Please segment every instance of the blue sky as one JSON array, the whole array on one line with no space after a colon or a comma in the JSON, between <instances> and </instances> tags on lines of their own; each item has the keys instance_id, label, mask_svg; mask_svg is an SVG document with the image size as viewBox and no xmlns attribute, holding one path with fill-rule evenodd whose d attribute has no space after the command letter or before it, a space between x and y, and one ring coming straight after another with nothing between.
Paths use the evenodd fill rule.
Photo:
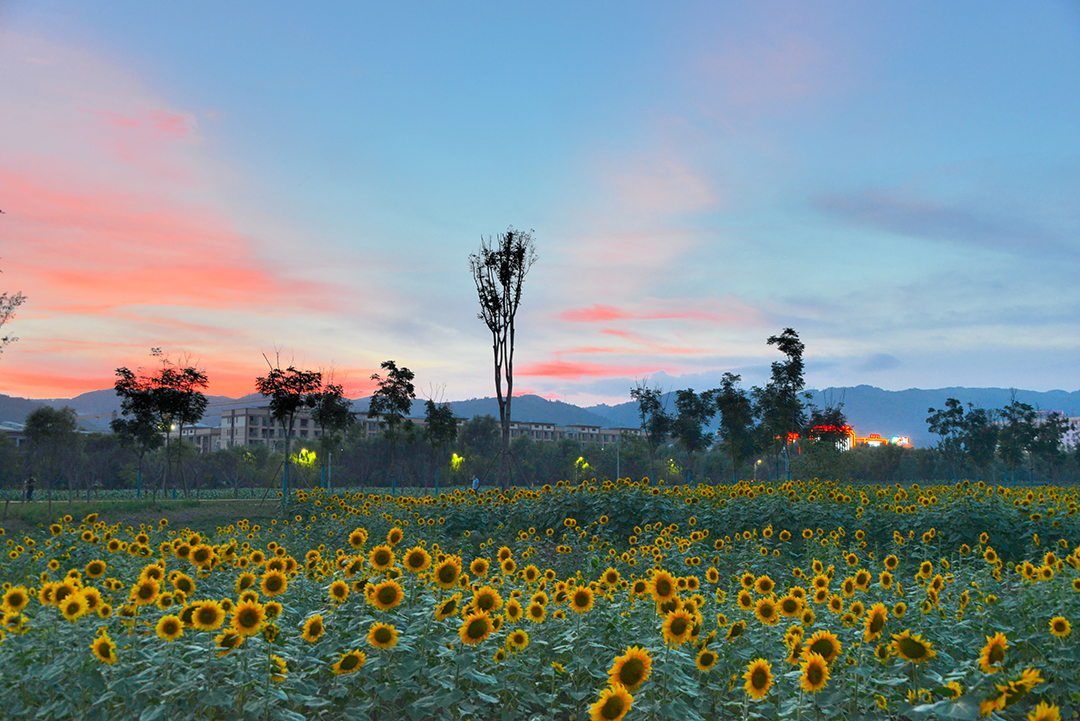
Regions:
<instances>
[{"instance_id":1,"label":"blue sky","mask_svg":"<svg viewBox=\"0 0 1080 721\"><path fill-rule=\"evenodd\" d=\"M0 393L58 398L111 385L114 367L148 363L151 345L203 365L216 393L250 393L267 356L335 372L355 395L370 391L368 377L388 357L415 370L419 389L457 399L493 394L489 337L480 320L467 260L481 239L512 226L534 230L540 258L525 283L516 360L518 389L581 404L625 401L634 379L652 377L666 387L714 387L725 370L741 373L747 385L764 381L776 353L764 340L789 325L805 340L809 386L1080 388L1080 49L1080 5L1073 3L747 3L343 4L7 2L0 9L0 265L4 290L21 290L30 298L9 329L21 338L0 358Z\"/></svg>"}]
</instances>

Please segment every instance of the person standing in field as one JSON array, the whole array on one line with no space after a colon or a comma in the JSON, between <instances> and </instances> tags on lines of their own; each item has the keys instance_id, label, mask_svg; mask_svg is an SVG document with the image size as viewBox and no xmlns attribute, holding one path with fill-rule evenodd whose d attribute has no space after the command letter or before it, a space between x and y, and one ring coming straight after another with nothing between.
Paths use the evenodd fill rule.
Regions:
<instances>
[{"instance_id":1,"label":"person standing in field","mask_svg":"<svg viewBox=\"0 0 1080 721\"><path fill-rule=\"evenodd\" d=\"M24 493L26 501L32 501L33 494L35 486L35 479L33 476L29 476L24 483Z\"/></svg>"},{"instance_id":2,"label":"person standing in field","mask_svg":"<svg viewBox=\"0 0 1080 721\"><path fill-rule=\"evenodd\" d=\"M475 492L473 493L478 492L478 488L480 484L479 478L474 476L474 478L472 484L472 490Z\"/></svg>"}]
</instances>

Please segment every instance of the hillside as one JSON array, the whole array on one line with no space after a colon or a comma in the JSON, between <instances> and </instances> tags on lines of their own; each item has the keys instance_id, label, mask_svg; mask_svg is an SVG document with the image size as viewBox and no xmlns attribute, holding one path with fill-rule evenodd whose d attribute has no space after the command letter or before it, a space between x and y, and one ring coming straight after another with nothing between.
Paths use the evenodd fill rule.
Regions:
<instances>
[{"instance_id":1,"label":"hillside","mask_svg":"<svg viewBox=\"0 0 1080 721\"><path fill-rule=\"evenodd\" d=\"M875 433L885 437L907 435L915 446L933 445L937 438L928 432L926 421L928 407L943 408L947 398L956 398L963 403L989 409L1001 408L1010 402L1012 390L999 388L975 388L909 389L901 391L888 391L866 385L852 387L812 390L812 403L820 407L841 402L849 421L859 435ZM601 404L583 408L569 403L545 399L533 394L513 398L513 417L518 420L563 425L598 425L604 427L638 427L640 423L637 404L632 401L614 405ZM112 413L119 410L119 401L110 389L85 393L70 399L31 400L0 395L0 421L22 422L32 409L45 405L56 407L71 406L81 417L81 425L91 430L107 430ZM1045 392L1016 390L1016 398L1039 409L1061 411L1068 416L1080 416L1080 392L1053 391ZM204 425L219 426L222 410L266 405L267 401L256 393L238 399L211 395ZM495 397L450 402L456 416L467 418L480 414L499 415ZM354 410L366 414L370 398L352 400ZM424 400L413 402L411 417L424 417ZM674 397L670 392L665 397L669 411L674 411Z\"/></svg>"}]
</instances>

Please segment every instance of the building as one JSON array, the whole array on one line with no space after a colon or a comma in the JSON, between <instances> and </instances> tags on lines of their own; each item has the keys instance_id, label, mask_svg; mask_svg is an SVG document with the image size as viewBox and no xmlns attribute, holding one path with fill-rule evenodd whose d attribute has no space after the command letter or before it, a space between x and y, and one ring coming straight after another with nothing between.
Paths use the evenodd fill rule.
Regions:
<instances>
[{"instance_id":1,"label":"building","mask_svg":"<svg viewBox=\"0 0 1080 721\"><path fill-rule=\"evenodd\" d=\"M13 441L16 448L20 448L27 442L24 434L25 428L24 424L11 421L4 421L0 423L0 433Z\"/></svg>"}]
</instances>

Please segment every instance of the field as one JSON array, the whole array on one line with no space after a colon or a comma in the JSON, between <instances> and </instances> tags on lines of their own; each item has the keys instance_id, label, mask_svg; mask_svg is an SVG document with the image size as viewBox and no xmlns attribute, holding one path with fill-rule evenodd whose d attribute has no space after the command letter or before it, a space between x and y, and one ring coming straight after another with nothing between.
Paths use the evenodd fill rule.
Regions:
<instances>
[{"instance_id":1,"label":"field","mask_svg":"<svg viewBox=\"0 0 1080 721\"><path fill-rule=\"evenodd\" d=\"M392 496L360 489L298 492L287 499L153 503L120 499L85 504L53 502L54 519L41 506L9 506L4 532L0 706L11 717L61 718L474 719L951 718L1074 719L1080 706L1080 647L1070 625L1080 619L1080 488L1052 486L1016 489L967 482L929 486L853 486L821 481L689 487L626 479L550 487Z\"/></svg>"}]
</instances>

